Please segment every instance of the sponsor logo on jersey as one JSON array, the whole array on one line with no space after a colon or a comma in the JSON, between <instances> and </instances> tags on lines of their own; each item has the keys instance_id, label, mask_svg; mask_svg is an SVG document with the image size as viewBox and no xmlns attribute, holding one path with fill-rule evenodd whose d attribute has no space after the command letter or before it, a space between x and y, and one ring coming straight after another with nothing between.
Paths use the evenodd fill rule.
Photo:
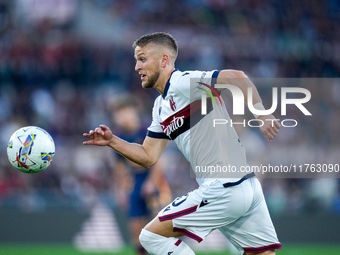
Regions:
<instances>
[{"instance_id":1,"label":"sponsor logo on jersey","mask_svg":"<svg viewBox=\"0 0 340 255\"><path fill-rule=\"evenodd\" d=\"M190 115L193 113L199 112L200 106L200 101L196 100L179 111L170 116L166 119L160 123L163 131L169 138L173 140L177 138L177 136L178 136L183 133L190 129ZM193 120L193 126L195 122L195 120Z\"/></svg>"},{"instance_id":2,"label":"sponsor logo on jersey","mask_svg":"<svg viewBox=\"0 0 340 255\"><path fill-rule=\"evenodd\" d=\"M162 125L161 123L162 128L164 132L167 136L170 136L170 134L180 128L184 124L184 120L185 116L183 116L177 117L175 115L168 125Z\"/></svg>"}]
</instances>

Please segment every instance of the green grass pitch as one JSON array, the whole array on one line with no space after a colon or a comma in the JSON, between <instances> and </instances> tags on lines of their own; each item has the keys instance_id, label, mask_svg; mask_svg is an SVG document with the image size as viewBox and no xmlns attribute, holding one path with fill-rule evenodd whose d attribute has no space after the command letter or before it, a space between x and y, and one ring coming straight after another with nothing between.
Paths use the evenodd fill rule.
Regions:
<instances>
[{"instance_id":1,"label":"green grass pitch","mask_svg":"<svg viewBox=\"0 0 340 255\"><path fill-rule=\"evenodd\" d=\"M83 252L79 251L75 248L70 245L53 245L13 244L0 244L0 254L9 255L135 255L130 247L124 249L119 252L113 253L105 252ZM275 253L278 255L318 255L322 254L333 255L340 255L340 245L317 245L313 244L299 245L284 245L284 250L279 250ZM219 252L197 252L196 255L232 255L226 251L221 251Z\"/></svg>"}]
</instances>

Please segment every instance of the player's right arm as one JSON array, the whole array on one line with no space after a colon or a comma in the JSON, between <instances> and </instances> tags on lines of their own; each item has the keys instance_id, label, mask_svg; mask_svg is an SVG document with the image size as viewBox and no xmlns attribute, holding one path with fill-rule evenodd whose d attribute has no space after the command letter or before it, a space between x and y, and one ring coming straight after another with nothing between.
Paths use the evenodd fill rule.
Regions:
<instances>
[{"instance_id":1,"label":"player's right arm","mask_svg":"<svg viewBox=\"0 0 340 255\"><path fill-rule=\"evenodd\" d=\"M262 104L262 100L255 86L245 73L242 71L228 69L220 71L220 72L217 78L217 83L224 84L231 84L239 88L242 92L244 96L246 102L248 102L248 94L247 92L248 88L252 88L252 101L254 105L258 103ZM278 133L281 125L271 113L270 115L261 115L256 117L256 119L262 120L264 124L260 128L260 130L264 136L270 142ZM266 121L270 119L272 121Z\"/></svg>"},{"instance_id":2,"label":"player's right arm","mask_svg":"<svg viewBox=\"0 0 340 255\"><path fill-rule=\"evenodd\" d=\"M147 136L142 144L130 143L114 135L108 127L104 125L101 125L94 130L92 130L88 133L84 133L83 136L91 140L82 142L85 145L89 145L108 146L110 147L128 159L144 167L149 168L157 162L168 143L170 141L166 139L160 139L154 138Z\"/></svg>"}]
</instances>

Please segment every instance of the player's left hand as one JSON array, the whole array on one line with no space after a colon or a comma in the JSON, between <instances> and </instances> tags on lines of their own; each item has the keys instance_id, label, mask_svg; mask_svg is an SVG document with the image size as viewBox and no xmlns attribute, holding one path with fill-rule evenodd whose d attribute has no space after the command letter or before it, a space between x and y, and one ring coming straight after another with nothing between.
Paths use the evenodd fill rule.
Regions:
<instances>
[{"instance_id":1,"label":"player's left hand","mask_svg":"<svg viewBox=\"0 0 340 255\"><path fill-rule=\"evenodd\" d=\"M262 120L264 124L260 128L261 131L265 138L269 141L271 141L278 133L281 126L279 122L277 120L273 115L262 115L264 116L260 116L256 119L261 120ZM261 123L262 125L262 122Z\"/></svg>"}]
</instances>

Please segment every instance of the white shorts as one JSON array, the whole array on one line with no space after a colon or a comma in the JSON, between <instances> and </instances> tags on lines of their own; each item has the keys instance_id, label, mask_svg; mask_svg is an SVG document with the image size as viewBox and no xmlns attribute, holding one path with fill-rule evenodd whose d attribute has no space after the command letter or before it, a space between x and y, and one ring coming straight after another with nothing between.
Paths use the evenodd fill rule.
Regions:
<instances>
[{"instance_id":1,"label":"white shorts","mask_svg":"<svg viewBox=\"0 0 340 255\"><path fill-rule=\"evenodd\" d=\"M215 229L219 229L240 252L255 253L263 252L267 250L280 249L282 247L278 239L267 208L260 183L256 177L250 178L235 186L224 188L220 180L217 179L209 184L204 184L193 191L175 200L161 211L159 212L158 217L160 221L173 220L173 229L199 242L200 242Z\"/></svg>"}]
</instances>

